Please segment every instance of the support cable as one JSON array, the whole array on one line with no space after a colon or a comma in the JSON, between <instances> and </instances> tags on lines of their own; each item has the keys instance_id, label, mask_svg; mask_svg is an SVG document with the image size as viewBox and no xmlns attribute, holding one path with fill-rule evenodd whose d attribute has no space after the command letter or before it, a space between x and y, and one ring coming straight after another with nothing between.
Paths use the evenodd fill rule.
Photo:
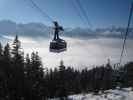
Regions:
<instances>
[{"instance_id":1,"label":"support cable","mask_svg":"<svg viewBox=\"0 0 133 100\"><path fill-rule=\"evenodd\" d=\"M133 1L131 5L130 12L128 21L128 25L127 26L125 35L122 47L121 55L120 56L120 60L119 64L121 64L122 60L125 47L126 43L126 40L128 35L131 22L131 20L133 12Z\"/></svg>"},{"instance_id":2,"label":"support cable","mask_svg":"<svg viewBox=\"0 0 133 100\"><path fill-rule=\"evenodd\" d=\"M54 21L49 15L36 4L33 0L29 0L32 4L43 16L43 17L47 17L52 23Z\"/></svg>"}]
</instances>

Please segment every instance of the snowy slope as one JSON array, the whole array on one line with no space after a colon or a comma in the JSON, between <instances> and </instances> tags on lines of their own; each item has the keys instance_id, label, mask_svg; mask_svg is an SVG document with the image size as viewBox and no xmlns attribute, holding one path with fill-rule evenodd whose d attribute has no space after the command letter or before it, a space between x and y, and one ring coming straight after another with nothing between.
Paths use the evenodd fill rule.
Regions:
<instances>
[{"instance_id":1,"label":"snowy slope","mask_svg":"<svg viewBox=\"0 0 133 100\"><path fill-rule=\"evenodd\" d=\"M131 91L131 88L126 88L119 90L120 89L112 90L108 90L103 93L105 94L102 94L102 93L98 95L88 94L83 94L85 95L82 94L69 96L69 99L72 100L133 100L133 91Z\"/></svg>"},{"instance_id":2,"label":"snowy slope","mask_svg":"<svg viewBox=\"0 0 133 100\"><path fill-rule=\"evenodd\" d=\"M121 89L109 90L105 91L104 93L100 93L97 95L95 95L91 93L85 94L81 94L68 96L68 100L133 100L133 91L130 91L133 89L129 88L122 88L124 89L119 90ZM51 100L61 100L57 98L55 99L48 99Z\"/></svg>"}]
</instances>

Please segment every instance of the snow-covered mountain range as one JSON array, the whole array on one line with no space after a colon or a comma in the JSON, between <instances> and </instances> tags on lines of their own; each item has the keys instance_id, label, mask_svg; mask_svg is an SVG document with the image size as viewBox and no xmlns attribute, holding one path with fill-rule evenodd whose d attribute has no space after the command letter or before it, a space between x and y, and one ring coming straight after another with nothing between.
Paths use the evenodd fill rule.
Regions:
<instances>
[{"instance_id":1,"label":"snow-covered mountain range","mask_svg":"<svg viewBox=\"0 0 133 100\"><path fill-rule=\"evenodd\" d=\"M33 22L24 24L22 23L18 23L8 20L1 20L0 23L0 35L13 35L18 34L22 36L35 37L42 37L46 38L50 36L50 32L52 32L52 27L44 25L43 23L37 23ZM125 33L125 28L119 27L103 28L95 29L91 29L76 27L78 28L65 28L64 35L70 37L87 38L105 37L121 38L122 38L122 37ZM130 33L128 37L131 38L133 38L133 28L130 28Z\"/></svg>"}]
</instances>

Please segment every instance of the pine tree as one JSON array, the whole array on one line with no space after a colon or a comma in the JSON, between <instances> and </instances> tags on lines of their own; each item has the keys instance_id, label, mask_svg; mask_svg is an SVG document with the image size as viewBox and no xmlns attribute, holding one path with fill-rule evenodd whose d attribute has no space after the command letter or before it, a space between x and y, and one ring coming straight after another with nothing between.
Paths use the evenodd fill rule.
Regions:
<instances>
[{"instance_id":1,"label":"pine tree","mask_svg":"<svg viewBox=\"0 0 133 100\"><path fill-rule=\"evenodd\" d=\"M59 71L62 73L65 71L65 68L63 60L60 61Z\"/></svg>"},{"instance_id":2,"label":"pine tree","mask_svg":"<svg viewBox=\"0 0 133 100\"><path fill-rule=\"evenodd\" d=\"M22 97L23 97L24 93L24 56L22 51L21 50L21 42L19 40L17 34L13 42L12 47L11 54L12 58L12 62L13 76L13 87L17 89L15 89L16 93L16 94L13 95L18 95L14 98L19 99Z\"/></svg>"},{"instance_id":3,"label":"pine tree","mask_svg":"<svg viewBox=\"0 0 133 100\"><path fill-rule=\"evenodd\" d=\"M10 47L8 43L7 43L5 47L4 46L4 50L3 54L6 61L10 61L11 59L10 51Z\"/></svg>"},{"instance_id":4,"label":"pine tree","mask_svg":"<svg viewBox=\"0 0 133 100\"><path fill-rule=\"evenodd\" d=\"M43 72L43 68L41 60L38 54L38 52L34 53L34 51L31 55L31 61L32 71L34 72L35 76L35 78L42 78L44 73Z\"/></svg>"},{"instance_id":5,"label":"pine tree","mask_svg":"<svg viewBox=\"0 0 133 100\"><path fill-rule=\"evenodd\" d=\"M18 39L18 38L17 34L12 45L12 52L11 50L12 58L13 66L19 70L23 70L24 66L24 57L21 47L21 43Z\"/></svg>"},{"instance_id":6,"label":"pine tree","mask_svg":"<svg viewBox=\"0 0 133 100\"><path fill-rule=\"evenodd\" d=\"M40 57L39 58L38 52L34 53L34 51L31 55L30 65L29 63L28 65L29 61L28 59L30 58L27 58L27 62L28 66L25 66L30 68L26 68L27 70L28 75L27 73L28 76L26 76L30 79L32 87L33 93L35 96L36 94L36 97L38 100L41 99L43 92L42 94L43 88L43 83L42 85L44 76L43 68Z\"/></svg>"},{"instance_id":7,"label":"pine tree","mask_svg":"<svg viewBox=\"0 0 133 100\"><path fill-rule=\"evenodd\" d=\"M129 87L129 86L133 87L133 62L130 62L126 64L125 65L123 69L123 72L121 74L121 80L124 80L124 85Z\"/></svg>"},{"instance_id":8,"label":"pine tree","mask_svg":"<svg viewBox=\"0 0 133 100\"><path fill-rule=\"evenodd\" d=\"M8 95L5 93L7 93L6 89L7 91L7 83L6 85L7 81L7 77L6 72L7 71L5 67L6 67L6 63L3 58L3 50L1 42L0 45L0 99L4 99L4 96Z\"/></svg>"},{"instance_id":9,"label":"pine tree","mask_svg":"<svg viewBox=\"0 0 133 100\"><path fill-rule=\"evenodd\" d=\"M3 50L1 42L0 44L0 61L2 59L3 55Z\"/></svg>"},{"instance_id":10,"label":"pine tree","mask_svg":"<svg viewBox=\"0 0 133 100\"><path fill-rule=\"evenodd\" d=\"M6 78L4 79L5 81L4 85L5 83L5 87L6 93L4 94L8 97L10 97L11 93L10 95L10 88L9 90L10 86L10 83L12 79L12 75L11 62L10 48L10 47L8 43L7 43L4 48L3 55L3 56L4 70L6 74Z\"/></svg>"},{"instance_id":11,"label":"pine tree","mask_svg":"<svg viewBox=\"0 0 133 100\"><path fill-rule=\"evenodd\" d=\"M17 34L13 42L12 47L12 56L14 60L15 60L20 57L23 59L23 54L21 46L21 43L18 39L18 37Z\"/></svg>"},{"instance_id":12,"label":"pine tree","mask_svg":"<svg viewBox=\"0 0 133 100\"><path fill-rule=\"evenodd\" d=\"M106 86L105 84L106 88L107 89L108 89L112 88L113 84L112 85L113 80L112 75L113 71L112 67L110 63L110 59L108 59L108 62L105 67L106 71L105 69L105 74Z\"/></svg>"},{"instance_id":13,"label":"pine tree","mask_svg":"<svg viewBox=\"0 0 133 100\"><path fill-rule=\"evenodd\" d=\"M59 91L58 89L59 94L57 95L62 99L60 100L64 100L65 99L67 95L66 86L66 72L65 74L66 70L66 69L64 65L64 63L61 59L59 69L59 85L58 83L59 87L58 85Z\"/></svg>"},{"instance_id":14,"label":"pine tree","mask_svg":"<svg viewBox=\"0 0 133 100\"><path fill-rule=\"evenodd\" d=\"M31 65L31 61L29 55L30 54L27 54L25 60L25 64L24 69L25 77L28 79L30 75L31 69L32 71Z\"/></svg>"},{"instance_id":15,"label":"pine tree","mask_svg":"<svg viewBox=\"0 0 133 100\"><path fill-rule=\"evenodd\" d=\"M5 47L4 46L3 57L3 62L5 63L4 67L5 65L5 69L8 77L9 79L12 75L10 74L12 74L11 70L12 72L11 67L11 60L10 47L8 43L7 43Z\"/></svg>"}]
</instances>

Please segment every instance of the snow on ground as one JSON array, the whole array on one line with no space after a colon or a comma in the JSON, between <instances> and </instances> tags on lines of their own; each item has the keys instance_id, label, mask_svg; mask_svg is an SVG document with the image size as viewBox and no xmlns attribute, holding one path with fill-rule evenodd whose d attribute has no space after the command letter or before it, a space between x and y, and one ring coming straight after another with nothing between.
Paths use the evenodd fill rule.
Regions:
<instances>
[{"instance_id":1,"label":"snow on ground","mask_svg":"<svg viewBox=\"0 0 133 100\"><path fill-rule=\"evenodd\" d=\"M72 95L68 97L70 100L133 100L133 91L131 91L131 88L122 88L124 89L119 90L121 89L109 90L108 90L103 93L99 93L98 95L94 95L90 93L91 94L86 94Z\"/></svg>"},{"instance_id":2,"label":"snow on ground","mask_svg":"<svg viewBox=\"0 0 133 100\"><path fill-rule=\"evenodd\" d=\"M94 95L93 93L83 94L74 95L68 96L68 100L133 100L133 91L130 91L133 89L129 88L124 88L120 90L120 89L111 90L111 89L104 92L105 93L100 93L100 91L98 95ZM49 99L52 100L61 100L59 99Z\"/></svg>"}]
</instances>

